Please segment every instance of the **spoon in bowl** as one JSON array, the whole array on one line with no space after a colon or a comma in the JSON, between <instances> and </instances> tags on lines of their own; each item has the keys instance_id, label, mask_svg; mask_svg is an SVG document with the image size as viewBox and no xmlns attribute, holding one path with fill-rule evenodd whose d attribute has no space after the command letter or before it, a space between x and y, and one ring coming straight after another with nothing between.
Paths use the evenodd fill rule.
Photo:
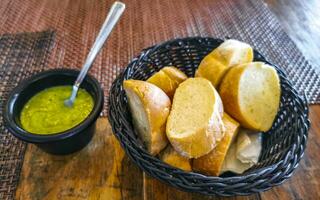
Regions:
<instances>
[{"instance_id":1,"label":"spoon in bowl","mask_svg":"<svg viewBox=\"0 0 320 200\"><path fill-rule=\"evenodd\" d=\"M70 107L72 107L73 104L77 95L78 90L80 85L84 79L94 60L97 55L98 54L109 35L125 9L125 4L120 2L115 1L112 6L108 14L92 47L80 72L72 88L72 93L70 97L64 101L65 106Z\"/></svg>"}]
</instances>

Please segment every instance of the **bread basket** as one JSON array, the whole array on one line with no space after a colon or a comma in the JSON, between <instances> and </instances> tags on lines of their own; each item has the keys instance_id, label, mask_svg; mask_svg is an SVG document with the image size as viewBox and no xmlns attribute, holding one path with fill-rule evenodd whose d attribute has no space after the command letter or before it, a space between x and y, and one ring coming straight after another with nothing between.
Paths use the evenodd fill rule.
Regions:
<instances>
[{"instance_id":1,"label":"bread basket","mask_svg":"<svg viewBox=\"0 0 320 200\"><path fill-rule=\"evenodd\" d=\"M165 66L172 65L177 67L183 71L189 76L193 76L202 58L224 41L220 39L196 37L188 38L175 39L143 50L139 56L135 58L115 80L112 85L109 95L108 109L109 119L113 132L130 158L144 171L151 176L184 191L199 193L207 195L219 195L223 196L246 195L267 190L274 186L279 185L292 176L292 175L304 153L308 135L308 131L310 124L308 118L308 108L307 103L304 97L300 96L294 88L284 72L278 67L266 61L264 57L257 51L253 52L255 61L263 61L275 67L279 75L282 89L280 109L271 130L263 134L263 149L258 163L241 175L227 174L219 177L207 176L198 173L190 172L186 172L168 165L160 160L156 157L150 155L144 148L133 127L125 93L122 86L123 81L127 79L134 79L145 80Z\"/></svg>"}]
</instances>

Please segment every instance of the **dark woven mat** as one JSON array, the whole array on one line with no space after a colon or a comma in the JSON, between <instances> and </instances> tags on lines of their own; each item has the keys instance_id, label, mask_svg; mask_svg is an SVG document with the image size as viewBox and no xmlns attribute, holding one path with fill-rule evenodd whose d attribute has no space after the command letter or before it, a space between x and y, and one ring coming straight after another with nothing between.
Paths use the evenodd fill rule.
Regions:
<instances>
[{"instance_id":1,"label":"dark woven mat","mask_svg":"<svg viewBox=\"0 0 320 200\"><path fill-rule=\"evenodd\" d=\"M108 42L107 47L91 72L95 76L99 79L105 89L107 95L112 82L121 69L126 66L131 59L133 55L137 55L141 49L169 39L181 37L194 36L205 36L221 38L234 38L247 42L262 53L268 60L284 69L299 92L306 95L310 104L320 103L320 78L317 72L305 58L283 29L276 18L261 0L209 0L193 1L179 0L175 1L165 0L160 2L154 2L153 6L147 3L135 4L130 2L126 2L128 8L122 20ZM94 31L83 35L89 39L83 44L78 43L81 39L78 34L71 32L73 35L68 38L58 39L58 43L63 41L68 46L75 46L74 51L60 60L64 65L80 67L85 58L85 54L77 55L78 61L73 60L77 52L81 52L81 45L89 48L91 44L87 42L93 40L99 29L98 23ZM87 20L86 16L90 14L90 9L84 8L84 13L78 16L83 21ZM106 7L102 10L108 10L107 4L97 2L102 7ZM72 19L66 19L66 22L72 24ZM81 29L79 25L74 25L74 29ZM102 115L106 115L105 109ZM129 20L130 16L135 18Z\"/></svg>"},{"instance_id":2,"label":"dark woven mat","mask_svg":"<svg viewBox=\"0 0 320 200\"><path fill-rule=\"evenodd\" d=\"M0 36L0 113L3 112L3 104L8 94L17 84L21 80L33 74L43 70L46 66L46 61L50 52L55 37L54 33L50 31L44 32L15 34L15 35L8 34ZM26 145L7 132L3 126L2 114L0 116L0 199L7 199L12 198L18 181Z\"/></svg>"},{"instance_id":3,"label":"dark woven mat","mask_svg":"<svg viewBox=\"0 0 320 200\"><path fill-rule=\"evenodd\" d=\"M193 36L203 36L223 38L235 38L250 43L270 61L284 69L300 93L306 93L310 104L320 103L320 81L319 76L281 27L278 21L275 17L261 0L164 0L151 2L147 0L123 0L127 6L123 16L110 36L105 47L97 58L90 72L99 80L107 95L112 82L119 73L133 57L137 55L142 49L173 38ZM39 0L27 0L23 1L13 0L3 0L2 7L7 6L11 9L4 9L3 14L7 18L0 18L0 32L16 32L42 30L53 28L57 31L56 44L50 58L49 67L54 68L63 66L74 67L81 67L102 24L113 0L94 0L90 1L80 0L75 3L71 1L63 1L53 4L51 0L42 0L40 5ZM106 116L106 108L102 114ZM105 108L108 102L105 101Z\"/></svg>"}]
</instances>

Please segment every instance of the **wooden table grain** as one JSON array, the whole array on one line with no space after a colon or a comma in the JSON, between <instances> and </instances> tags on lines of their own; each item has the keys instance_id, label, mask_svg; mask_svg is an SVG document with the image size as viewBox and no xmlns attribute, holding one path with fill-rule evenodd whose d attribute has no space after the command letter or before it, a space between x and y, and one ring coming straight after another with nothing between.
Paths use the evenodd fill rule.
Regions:
<instances>
[{"instance_id":1,"label":"wooden table grain","mask_svg":"<svg viewBox=\"0 0 320 200\"><path fill-rule=\"evenodd\" d=\"M275 14L280 21L282 26L305 56L318 70L319 73L320 71L320 20L319 21L320 13L320 4L319 0L309 0L305 1L299 0L264 0L273 13Z\"/></svg>"},{"instance_id":2,"label":"wooden table grain","mask_svg":"<svg viewBox=\"0 0 320 200\"><path fill-rule=\"evenodd\" d=\"M210 197L179 191L146 175L132 163L126 155L113 135L109 124L106 118L100 118L97 122L97 131L91 143L82 151L66 156L54 156L48 155L32 145L28 145L18 188L16 192L16 199L26 200L31 199L153 199L168 199L172 200L179 199L187 200L196 199L264 199L268 200L285 199L320 199L320 105L311 105L310 112L311 128L309 134L308 144L305 154L292 178L283 184L265 192L247 196L240 196L228 198L218 197ZM95 11L100 9L88 1L82 0L75 1L67 0L63 1L53 0L30 1L30 6L18 1L2 0L0 8L0 26L6 26L8 32L31 31L37 31L52 27L60 31L64 29L68 30L65 34L81 34L89 30L80 29L65 19L76 17L71 15L77 10L81 16L84 5L93 10L90 15L95 16ZM320 2L316 0L303 1L299 0L265 0L265 2L278 18L285 30L312 64L320 71L320 17ZM171 32L164 32L159 38L145 37L144 43L125 52L127 57L133 57L145 44L160 40ZM24 16L17 12L12 16L1 15L18 6L24 11L31 10L33 6L39 8L38 12L28 16ZM129 60L121 60L120 54L124 51L117 49L118 55L111 56L110 60L105 61L101 58L108 53L103 51L97 62L105 62L109 64L115 62L125 65ZM75 40L72 47L60 43L65 48L82 48ZM41 18L49 18L56 17L53 24L48 24ZM100 25L88 20L86 23L93 23L96 30L88 31L98 31ZM80 66L82 61L75 58L72 64ZM69 56L73 51L69 49L60 56ZM132 20L131 16L126 16L130 23L139 23ZM48 13L42 13L45 7L51 8ZM79 56L84 56L88 50L89 45ZM89 37L86 41L92 43L94 37ZM20 25L16 27L11 27L10 23ZM133 33L130 37L141 37ZM128 25L127 29L133 29L132 25ZM119 42L120 38L116 38L114 42ZM164 26L160 21L158 26ZM151 27L145 26L146 31ZM34 23L29 24L31 18ZM64 65L63 61L57 64ZM116 27L117 31L123 31ZM142 26L140 23L135 26Z\"/></svg>"}]
</instances>

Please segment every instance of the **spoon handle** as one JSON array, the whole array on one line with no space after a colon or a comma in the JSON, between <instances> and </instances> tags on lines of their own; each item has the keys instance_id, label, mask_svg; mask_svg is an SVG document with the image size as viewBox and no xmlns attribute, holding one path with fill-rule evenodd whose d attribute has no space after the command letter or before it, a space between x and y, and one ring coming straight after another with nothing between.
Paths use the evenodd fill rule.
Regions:
<instances>
[{"instance_id":1,"label":"spoon handle","mask_svg":"<svg viewBox=\"0 0 320 200\"><path fill-rule=\"evenodd\" d=\"M85 77L87 73L95 58L99 52L109 35L125 9L125 4L120 2L116 1L112 6L110 10L96 39L90 51L77 79L74 85L78 88Z\"/></svg>"}]
</instances>

